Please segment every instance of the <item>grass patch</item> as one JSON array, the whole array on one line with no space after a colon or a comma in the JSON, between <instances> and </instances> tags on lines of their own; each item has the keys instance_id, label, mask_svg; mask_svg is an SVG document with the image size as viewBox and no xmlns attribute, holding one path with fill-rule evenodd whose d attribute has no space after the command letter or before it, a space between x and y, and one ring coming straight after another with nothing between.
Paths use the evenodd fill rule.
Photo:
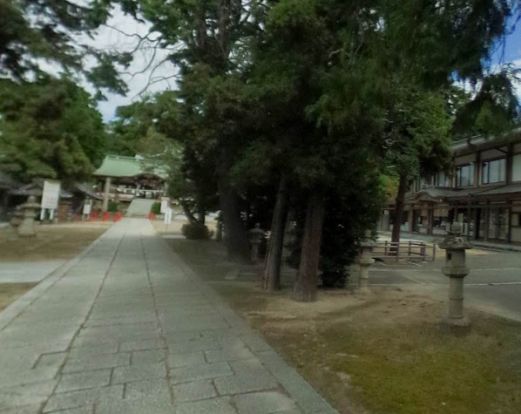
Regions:
<instances>
[{"instance_id":1,"label":"grass patch","mask_svg":"<svg viewBox=\"0 0 521 414\"><path fill-rule=\"evenodd\" d=\"M36 225L37 237L12 239L10 234L4 229L0 231L0 261L34 261L64 259L69 259L77 255L87 246L96 239L111 225L107 223L74 223L76 224Z\"/></svg>"},{"instance_id":2,"label":"grass patch","mask_svg":"<svg viewBox=\"0 0 521 414\"><path fill-rule=\"evenodd\" d=\"M469 311L473 325L470 333L460 338L443 332L439 326L439 321L446 308L446 304L423 295L398 289L378 289L371 297L359 298L344 292L322 292L318 302L311 304L296 303L288 298L288 292L269 295L257 288L255 283L221 281L231 266L223 262L219 244L205 242L176 240L171 245L202 278L209 279L224 298L256 328L260 330L271 344L318 390L342 413L406 414L429 413L471 414L484 413L519 414L521 405L521 324L475 311Z\"/></svg>"}]
</instances>

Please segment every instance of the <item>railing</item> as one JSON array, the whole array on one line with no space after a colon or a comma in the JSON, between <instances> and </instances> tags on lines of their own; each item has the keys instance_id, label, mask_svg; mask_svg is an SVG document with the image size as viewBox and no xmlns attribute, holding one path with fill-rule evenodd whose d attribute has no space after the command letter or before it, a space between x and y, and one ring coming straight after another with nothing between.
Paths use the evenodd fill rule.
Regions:
<instances>
[{"instance_id":1,"label":"railing","mask_svg":"<svg viewBox=\"0 0 521 414\"><path fill-rule=\"evenodd\" d=\"M418 260L426 261L430 260L434 261L436 257L436 245L417 241L392 242L388 241L380 241L373 247L372 254L372 258L389 259L393 259L397 261L401 259Z\"/></svg>"}]
</instances>

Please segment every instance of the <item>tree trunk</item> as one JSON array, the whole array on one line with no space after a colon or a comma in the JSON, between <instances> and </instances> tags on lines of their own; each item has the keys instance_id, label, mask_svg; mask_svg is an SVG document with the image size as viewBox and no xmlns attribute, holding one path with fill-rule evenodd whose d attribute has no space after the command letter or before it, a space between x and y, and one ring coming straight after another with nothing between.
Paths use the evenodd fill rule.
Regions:
<instances>
[{"instance_id":1,"label":"tree trunk","mask_svg":"<svg viewBox=\"0 0 521 414\"><path fill-rule=\"evenodd\" d=\"M204 208L200 207L198 207L197 210L197 220L199 224L205 224L206 215L206 211Z\"/></svg>"},{"instance_id":2,"label":"tree trunk","mask_svg":"<svg viewBox=\"0 0 521 414\"><path fill-rule=\"evenodd\" d=\"M240 217L239 198L235 191L222 183L220 179L219 188L219 196L221 209L223 218L224 234L224 239L229 259L242 261L249 260L249 242L246 230Z\"/></svg>"},{"instance_id":3,"label":"tree trunk","mask_svg":"<svg viewBox=\"0 0 521 414\"><path fill-rule=\"evenodd\" d=\"M321 193L313 193L308 199L301 253L299 269L298 270L293 293L293 298L298 301L307 302L315 301L317 296L318 275L322 229L325 212L324 197Z\"/></svg>"},{"instance_id":4,"label":"tree trunk","mask_svg":"<svg viewBox=\"0 0 521 414\"><path fill-rule=\"evenodd\" d=\"M264 272L264 289L271 291L275 291L280 289L280 273L281 269L283 248L285 227L288 210L288 196L287 189L288 185L286 176L282 176L280 180L272 221L268 250Z\"/></svg>"},{"instance_id":5,"label":"tree trunk","mask_svg":"<svg viewBox=\"0 0 521 414\"><path fill-rule=\"evenodd\" d=\"M393 221L392 238L391 242L399 242L400 238L401 226L404 209L405 200L405 196L407 189L407 176L402 174L399 179L399 183L398 190L395 200L395 213Z\"/></svg>"},{"instance_id":6,"label":"tree trunk","mask_svg":"<svg viewBox=\"0 0 521 414\"><path fill-rule=\"evenodd\" d=\"M184 213L188 220L190 224L193 224L197 223L197 219L196 218L193 214L188 205L182 201L180 203Z\"/></svg>"}]
</instances>

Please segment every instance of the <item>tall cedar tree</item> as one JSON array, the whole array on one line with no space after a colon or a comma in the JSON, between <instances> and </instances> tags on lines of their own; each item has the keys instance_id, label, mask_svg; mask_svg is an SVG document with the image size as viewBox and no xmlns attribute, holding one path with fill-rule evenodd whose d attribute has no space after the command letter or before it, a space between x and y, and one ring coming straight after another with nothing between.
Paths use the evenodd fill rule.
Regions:
<instances>
[{"instance_id":1,"label":"tall cedar tree","mask_svg":"<svg viewBox=\"0 0 521 414\"><path fill-rule=\"evenodd\" d=\"M215 160L215 166L220 204L223 215L229 257L244 258L248 256L247 232L241 219L241 198L228 176L237 156L237 148L244 138L237 123L241 119L237 115L235 87L245 68L249 51L247 47L248 39L259 30L255 17L259 7L263 7L261 1L221 0L201 0L189 1L183 0L172 3L141 1L134 2L122 1L123 10L150 21L153 31L160 33L161 47L174 49L168 58L179 67L179 97L183 104L182 122L190 124L185 131L195 142L189 144L192 153Z\"/></svg>"}]
</instances>

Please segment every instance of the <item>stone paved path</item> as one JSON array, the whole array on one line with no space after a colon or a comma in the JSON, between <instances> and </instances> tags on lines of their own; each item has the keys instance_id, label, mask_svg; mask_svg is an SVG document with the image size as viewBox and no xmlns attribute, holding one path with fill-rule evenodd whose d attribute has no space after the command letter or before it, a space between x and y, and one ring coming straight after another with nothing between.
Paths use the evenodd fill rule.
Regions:
<instances>
[{"instance_id":1,"label":"stone paved path","mask_svg":"<svg viewBox=\"0 0 521 414\"><path fill-rule=\"evenodd\" d=\"M149 222L143 219L125 219L112 227L83 254L39 285L0 314L0 413L49 413L72 414L96 413L153 414L160 413L195 414L336 413L331 407L215 294L213 290L200 281L154 232Z\"/></svg>"}]
</instances>

